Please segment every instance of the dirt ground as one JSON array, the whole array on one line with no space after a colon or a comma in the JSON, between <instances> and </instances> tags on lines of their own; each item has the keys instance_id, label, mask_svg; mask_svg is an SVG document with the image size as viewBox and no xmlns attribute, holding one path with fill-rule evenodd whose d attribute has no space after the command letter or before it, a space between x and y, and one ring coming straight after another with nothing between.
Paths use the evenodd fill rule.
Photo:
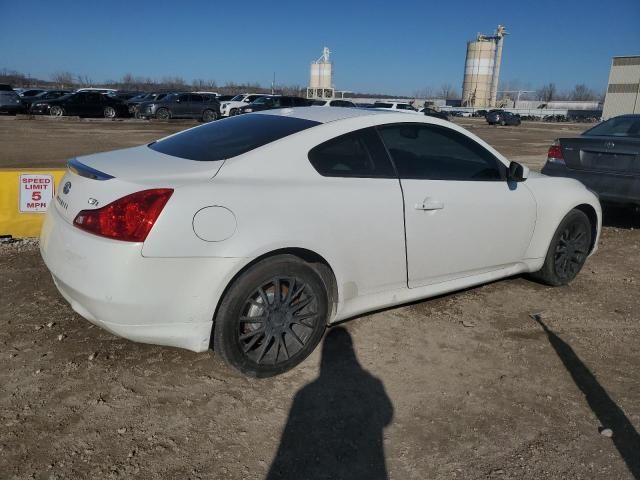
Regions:
<instances>
[{"instance_id":1,"label":"dirt ground","mask_svg":"<svg viewBox=\"0 0 640 480\"><path fill-rule=\"evenodd\" d=\"M353 319L330 331L320 349L294 370L274 379L248 379L227 370L213 352L200 353L133 343L100 330L78 316L58 294L42 262L35 241L0 245L0 477L10 479L261 479L266 478L403 479L640 479L640 310L640 216L627 211L608 211L598 254L590 258L575 282L564 288L550 288L519 277ZM64 122L4 120L0 123L0 165L58 165L73 155L145 142L188 125L111 122ZM585 126L532 124L514 128L488 127L477 121L461 121L509 157L540 168L550 142L557 136L578 134ZM313 476L298 476L303 461Z\"/></svg>"}]
</instances>

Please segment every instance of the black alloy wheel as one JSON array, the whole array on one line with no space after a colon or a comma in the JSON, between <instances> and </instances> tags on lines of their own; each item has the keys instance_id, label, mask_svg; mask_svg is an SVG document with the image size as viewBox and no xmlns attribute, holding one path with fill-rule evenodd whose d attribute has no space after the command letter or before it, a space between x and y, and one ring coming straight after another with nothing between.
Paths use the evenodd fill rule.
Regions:
<instances>
[{"instance_id":1,"label":"black alloy wheel","mask_svg":"<svg viewBox=\"0 0 640 480\"><path fill-rule=\"evenodd\" d=\"M215 319L213 343L214 349L230 365L251 376L264 377L276 375L292 368L306 358L314 349L322 337L327 322L328 310L327 290L321 276L313 266L291 255L282 255L261 261L242 275L233 283L222 302Z\"/></svg>"}]
</instances>

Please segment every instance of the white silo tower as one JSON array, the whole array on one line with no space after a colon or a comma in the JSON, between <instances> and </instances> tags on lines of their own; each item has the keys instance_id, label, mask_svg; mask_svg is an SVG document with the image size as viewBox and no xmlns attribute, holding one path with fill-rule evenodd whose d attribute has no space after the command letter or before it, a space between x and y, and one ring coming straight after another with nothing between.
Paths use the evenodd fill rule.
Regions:
<instances>
[{"instance_id":1,"label":"white silo tower","mask_svg":"<svg viewBox=\"0 0 640 480\"><path fill-rule=\"evenodd\" d=\"M500 70L504 37L507 33L504 26L498 25L495 34L490 36L478 34L475 41L468 42L463 84L462 105L472 107L492 107L496 106Z\"/></svg>"},{"instance_id":2,"label":"white silo tower","mask_svg":"<svg viewBox=\"0 0 640 480\"><path fill-rule=\"evenodd\" d=\"M330 60L330 51L328 47L324 47L322 56L310 64L310 79L309 86L307 89L307 98L332 98L334 95L334 91L332 75L332 64Z\"/></svg>"}]
</instances>

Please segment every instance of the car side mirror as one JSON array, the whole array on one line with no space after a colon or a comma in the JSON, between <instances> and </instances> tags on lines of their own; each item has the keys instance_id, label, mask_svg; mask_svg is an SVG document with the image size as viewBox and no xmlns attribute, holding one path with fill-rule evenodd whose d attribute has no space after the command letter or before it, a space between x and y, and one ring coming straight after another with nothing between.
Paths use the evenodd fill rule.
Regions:
<instances>
[{"instance_id":1,"label":"car side mirror","mask_svg":"<svg viewBox=\"0 0 640 480\"><path fill-rule=\"evenodd\" d=\"M519 162L511 161L508 168L507 176L507 180L513 182L521 182L526 180L528 176L529 172L529 168L518 163Z\"/></svg>"}]
</instances>

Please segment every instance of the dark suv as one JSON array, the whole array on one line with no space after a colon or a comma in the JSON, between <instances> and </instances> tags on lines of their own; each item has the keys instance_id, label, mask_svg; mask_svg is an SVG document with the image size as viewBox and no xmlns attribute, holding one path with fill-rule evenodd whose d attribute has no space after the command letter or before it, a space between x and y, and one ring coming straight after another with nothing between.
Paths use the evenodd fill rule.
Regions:
<instances>
[{"instance_id":1,"label":"dark suv","mask_svg":"<svg viewBox=\"0 0 640 480\"><path fill-rule=\"evenodd\" d=\"M507 111L501 110L492 110L486 114L485 119L489 125L493 125L498 124L503 126L506 125L514 125L516 126L521 124L521 120L519 115Z\"/></svg>"},{"instance_id":2,"label":"dark suv","mask_svg":"<svg viewBox=\"0 0 640 480\"><path fill-rule=\"evenodd\" d=\"M137 116L140 118L155 118L163 120L168 120L172 118L185 118L200 119L205 122L216 120L220 117L220 104L213 95L185 93L173 93L168 95L160 100L147 101L143 102L138 105Z\"/></svg>"},{"instance_id":3,"label":"dark suv","mask_svg":"<svg viewBox=\"0 0 640 480\"><path fill-rule=\"evenodd\" d=\"M300 97L286 96L265 96L257 99L251 103L239 109L239 114L246 113L255 112L272 109L295 107L310 106L314 103L311 100Z\"/></svg>"}]
</instances>

